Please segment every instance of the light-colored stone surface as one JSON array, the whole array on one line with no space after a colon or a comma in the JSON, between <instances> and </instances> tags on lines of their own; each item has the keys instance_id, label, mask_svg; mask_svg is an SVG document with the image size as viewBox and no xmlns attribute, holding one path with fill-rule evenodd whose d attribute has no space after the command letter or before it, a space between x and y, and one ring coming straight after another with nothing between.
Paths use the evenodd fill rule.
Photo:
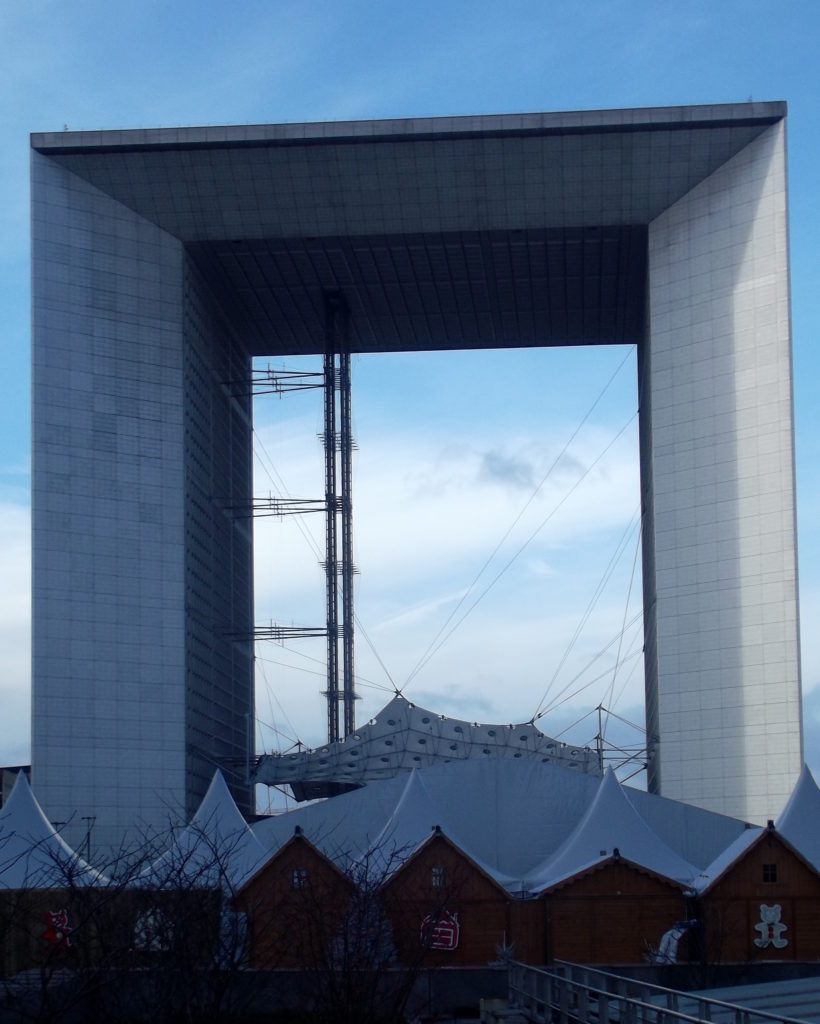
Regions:
<instances>
[{"instance_id":1,"label":"light-colored stone surface","mask_svg":"<svg viewBox=\"0 0 820 1024\"><path fill-rule=\"evenodd\" d=\"M748 104L457 118L33 135L33 782L38 798L52 819L95 814L100 841L126 820L161 827L171 809L190 813L216 764L243 761L252 672L250 652L225 638L252 625L250 530L224 512L225 499L250 492L250 414L224 382L241 378L250 353L317 352L323 347L322 293L338 288L350 304L353 351L633 342L639 348L645 524L646 657L650 729L660 737L649 778L663 793L757 821L776 816L798 775L801 748L783 103Z\"/></svg>"},{"instance_id":2,"label":"light-colored stone surface","mask_svg":"<svg viewBox=\"0 0 820 1024\"><path fill-rule=\"evenodd\" d=\"M791 362L784 125L773 126L652 223L649 232L649 358L640 384L653 490L648 544L654 544L654 579L648 579L648 646L656 649L657 675L648 678L648 704L660 741L653 771L662 794L761 823L780 812L799 774L802 758L795 532Z\"/></svg>"}]
</instances>

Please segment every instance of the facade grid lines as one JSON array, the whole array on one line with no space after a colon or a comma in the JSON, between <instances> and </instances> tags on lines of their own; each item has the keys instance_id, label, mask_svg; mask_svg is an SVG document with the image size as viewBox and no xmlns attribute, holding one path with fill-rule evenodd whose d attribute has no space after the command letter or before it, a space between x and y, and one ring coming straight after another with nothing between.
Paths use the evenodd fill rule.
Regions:
<instances>
[{"instance_id":1,"label":"facade grid lines","mask_svg":"<svg viewBox=\"0 0 820 1024\"><path fill-rule=\"evenodd\" d=\"M250 793L239 772L253 703L253 652L225 639L253 626L252 536L247 521L229 519L223 505L251 499L251 408L223 385L248 375L252 356L321 352L326 292L339 292L349 309L352 352L519 346L629 343L638 348L644 553L645 663L652 789L751 820L772 817L792 788L802 759L797 611L784 104L774 103L374 122L44 134L32 136L33 408L33 756L36 789L48 815L65 821L77 807L92 809L113 837L128 819L155 823L171 804L196 807L215 766L227 769L236 798L248 809ZM81 746L83 768L69 767Z\"/></svg>"}]
</instances>

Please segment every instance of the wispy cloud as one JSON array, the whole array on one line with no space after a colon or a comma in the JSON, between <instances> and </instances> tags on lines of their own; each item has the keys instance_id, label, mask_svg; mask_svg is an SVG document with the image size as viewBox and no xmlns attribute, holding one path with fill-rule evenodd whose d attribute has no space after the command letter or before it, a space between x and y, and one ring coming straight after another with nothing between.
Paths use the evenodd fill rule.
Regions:
<instances>
[{"instance_id":1,"label":"wispy cloud","mask_svg":"<svg viewBox=\"0 0 820 1024\"><path fill-rule=\"evenodd\" d=\"M492 716L495 709L492 702L474 692L466 691L460 685L443 691L417 689L410 695L413 702L437 713L468 721L476 721L478 716L485 722L498 721Z\"/></svg>"},{"instance_id":2,"label":"wispy cloud","mask_svg":"<svg viewBox=\"0 0 820 1024\"><path fill-rule=\"evenodd\" d=\"M374 623L372 627L372 633L397 627L405 627L423 622L441 609L454 606L466 593L466 588L423 601L413 606L379 622Z\"/></svg>"}]
</instances>

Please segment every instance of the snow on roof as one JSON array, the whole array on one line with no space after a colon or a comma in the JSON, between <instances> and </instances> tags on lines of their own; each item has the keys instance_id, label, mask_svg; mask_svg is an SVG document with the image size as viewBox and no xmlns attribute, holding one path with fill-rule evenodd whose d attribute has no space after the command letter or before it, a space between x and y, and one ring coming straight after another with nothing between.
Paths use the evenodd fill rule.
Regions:
<instances>
[{"instance_id":1,"label":"snow on roof","mask_svg":"<svg viewBox=\"0 0 820 1024\"><path fill-rule=\"evenodd\" d=\"M704 869L698 873L693 881L693 887L699 896L709 888L737 861L755 844L765 831L763 827L751 826L746 829Z\"/></svg>"},{"instance_id":2,"label":"snow on roof","mask_svg":"<svg viewBox=\"0 0 820 1024\"><path fill-rule=\"evenodd\" d=\"M419 707L397 694L377 716L349 736L316 749L262 756L257 763L254 781L271 785L325 781L360 783L393 777L398 773L435 764L474 759L530 759L569 766L578 771L600 775L597 757L593 750L563 743L542 733L532 722L506 725L472 723L443 716Z\"/></svg>"},{"instance_id":3,"label":"snow on roof","mask_svg":"<svg viewBox=\"0 0 820 1024\"><path fill-rule=\"evenodd\" d=\"M24 772L20 771L10 796L0 811L0 889L34 888L41 889L63 888L68 885L83 886L107 883L106 878L90 866L60 837L41 809L32 791Z\"/></svg>"},{"instance_id":4,"label":"snow on roof","mask_svg":"<svg viewBox=\"0 0 820 1024\"><path fill-rule=\"evenodd\" d=\"M789 844L818 870L820 870L820 790L807 765L804 764L801 773L789 799L776 822L776 829Z\"/></svg>"},{"instance_id":5,"label":"snow on roof","mask_svg":"<svg viewBox=\"0 0 820 1024\"><path fill-rule=\"evenodd\" d=\"M189 884L208 886L221 885L236 891L269 854L250 829L237 807L221 772L217 770L199 807L188 825L175 836L172 846L149 866L143 876L143 883L163 885L173 884L182 877Z\"/></svg>"},{"instance_id":6,"label":"snow on roof","mask_svg":"<svg viewBox=\"0 0 820 1024\"><path fill-rule=\"evenodd\" d=\"M614 773L610 769L601 782L598 792L579 824L558 850L533 870L527 889L538 892L612 857L616 848L623 858L658 875L687 885L698 871L668 846L653 832L626 797Z\"/></svg>"}]
</instances>

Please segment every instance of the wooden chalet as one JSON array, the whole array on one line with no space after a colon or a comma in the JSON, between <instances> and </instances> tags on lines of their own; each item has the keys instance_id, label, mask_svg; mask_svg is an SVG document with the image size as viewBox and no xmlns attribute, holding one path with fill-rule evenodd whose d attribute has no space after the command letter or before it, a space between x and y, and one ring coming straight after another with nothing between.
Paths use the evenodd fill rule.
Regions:
<instances>
[{"instance_id":1,"label":"wooden chalet","mask_svg":"<svg viewBox=\"0 0 820 1024\"><path fill-rule=\"evenodd\" d=\"M512 933L511 896L497 881L436 827L430 837L391 875L382 888L385 909L391 924L399 960L407 965L423 962L427 966L485 966L499 958L516 937Z\"/></svg>"},{"instance_id":2,"label":"wooden chalet","mask_svg":"<svg viewBox=\"0 0 820 1024\"><path fill-rule=\"evenodd\" d=\"M248 915L249 964L256 968L322 968L329 956L354 890L354 882L307 839L298 827L294 834L243 886L234 898L235 909Z\"/></svg>"},{"instance_id":3,"label":"wooden chalet","mask_svg":"<svg viewBox=\"0 0 820 1024\"><path fill-rule=\"evenodd\" d=\"M663 935L678 922L691 916L686 885L621 857L616 848L610 856L544 889L539 900L543 908L547 960L560 959L589 964L627 965L644 963L655 954Z\"/></svg>"},{"instance_id":4,"label":"wooden chalet","mask_svg":"<svg viewBox=\"0 0 820 1024\"><path fill-rule=\"evenodd\" d=\"M705 957L709 962L742 963L757 961L817 961L820 957L820 874L770 823L766 829L751 829L705 872L699 881L698 913L703 923Z\"/></svg>"}]
</instances>

